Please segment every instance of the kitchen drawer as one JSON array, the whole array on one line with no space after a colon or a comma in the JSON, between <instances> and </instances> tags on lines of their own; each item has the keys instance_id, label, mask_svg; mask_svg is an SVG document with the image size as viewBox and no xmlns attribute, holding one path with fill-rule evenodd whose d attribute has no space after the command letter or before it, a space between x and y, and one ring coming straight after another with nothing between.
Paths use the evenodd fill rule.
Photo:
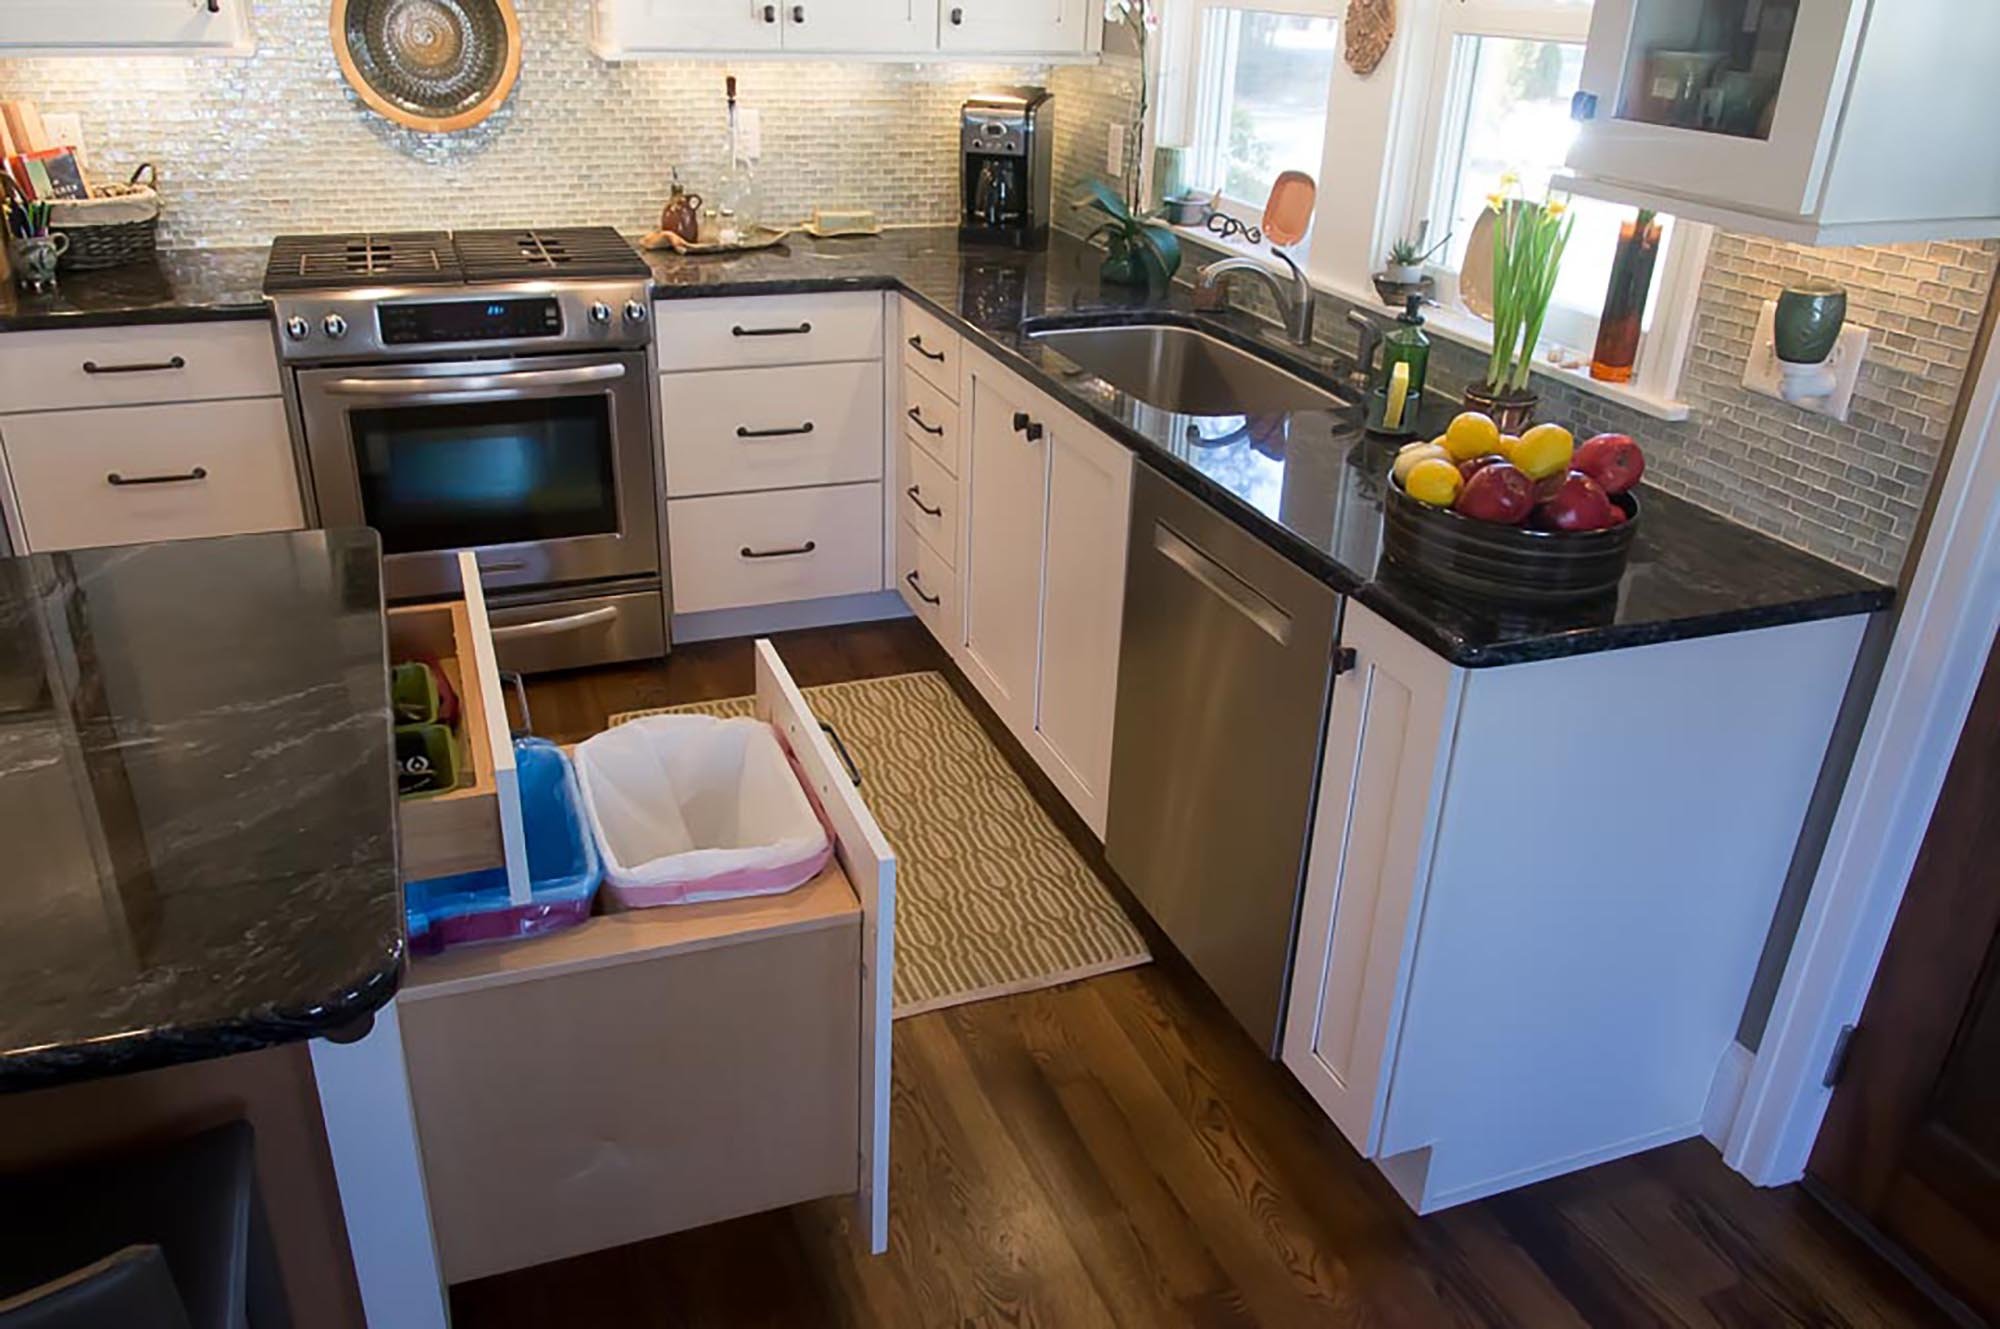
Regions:
<instances>
[{"instance_id":1,"label":"kitchen drawer","mask_svg":"<svg viewBox=\"0 0 2000 1329\"><path fill-rule=\"evenodd\" d=\"M0 445L4 445L22 534L31 552L302 528L305 523L297 470L282 402L276 398L35 413L0 417Z\"/></svg>"},{"instance_id":2,"label":"kitchen drawer","mask_svg":"<svg viewBox=\"0 0 2000 1329\"><path fill-rule=\"evenodd\" d=\"M525 888L528 878L517 772L493 638L475 556L468 552L459 556L464 592L458 600L390 609L386 620L391 662L432 659L442 667L461 702L460 741L467 772L459 789L430 797L399 801L400 872L405 881L418 881L505 866Z\"/></svg>"},{"instance_id":3,"label":"kitchen drawer","mask_svg":"<svg viewBox=\"0 0 2000 1329\"><path fill-rule=\"evenodd\" d=\"M679 614L793 602L883 590L882 486L878 483L673 500L667 504L674 612Z\"/></svg>"},{"instance_id":4,"label":"kitchen drawer","mask_svg":"<svg viewBox=\"0 0 2000 1329\"><path fill-rule=\"evenodd\" d=\"M11 412L250 397L277 397L282 390L270 322L260 319L254 321L137 326L124 328L25 332L0 335L0 412Z\"/></svg>"},{"instance_id":5,"label":"kitchen drawer","mask_svg":"<svg viewBox=\"0 0 2000 1329\"><path fill-rule=\"evenodd\" d=\"M955 650L960 644L961 600L955 574L950 564L905 520L897 525L897 589L916 616L947 651Z\"/></svg>"},{"instance_id":6,"label":"kitchen drawer","mask_svg":"<svg viewBox=\"0 0 2000 1329\"><path fill-rule=\"evenodd\" d=\"M904 400L902 419L904 434L930 455L952 475L959 474L960 436L960 411L956 403L923 378L908 370L903 374Z\"/></svg>"},{"instance_id":7,"label":"kitchen drawer","mask_svg":"<svg viewBox=\"0 0 2000 1329\"><path fill-rule=\"evenodd\" d=\"M882 360L883 298L879 293L861 292L796 296L756 296L657 302L655 318L659 365L663 371L744 368L758 366Z\"/></svg>"},{"instance_id":8,"label":"kitchen drawer","mask_svg":"<svg viewBox=\"0 0 2000 1329\"><path fill-rule=\"evenodd\" d=\"M661 394L667 494L675 498L880 480L883 473L883 380L878 364L864 362L670 374L661 376Z\"/></svg>"},{"instance_id":9,"label":"kitchen drawer","mask_svg":"<svg viewBox=\"0 0 2000 1329\"><path fill-rule=\"evenodd\" d=\"M905 522L924 539L948 566L955 566L959 517L958 484L933 457L909 441L904 439L899 446L899 466L896 489L892 498Z\"/></svg>"},{"instance_id":10,"label":"kitchen drawer","mask_svg":"<svg viewBox=\"0 0 2000 1329\"><path fill-rule=\"evenodd\" d=\"M958 399L962 343L960 336L941 319L909 300L903 300L902 305L903 362L907 368L922 376L954 402Z\"/></svg>"}]
</instances>

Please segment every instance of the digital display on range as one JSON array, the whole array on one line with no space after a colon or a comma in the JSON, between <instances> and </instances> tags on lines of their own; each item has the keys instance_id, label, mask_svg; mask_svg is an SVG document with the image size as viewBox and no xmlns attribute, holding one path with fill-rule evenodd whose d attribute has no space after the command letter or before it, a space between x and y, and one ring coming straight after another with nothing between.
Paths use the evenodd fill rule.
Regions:
<instances>
[{"instance_id":1,"label":"digital display on range","mask_svg":"<svg viewBox=\"0 0 2000 1329\"><path fill-rule=\"evenodd\" d=\"M558 300L547 298L519 298L380 305L377 311L382 342L386 345L449 343L559 336L563 333L563 314Z\"/></svg>"}]
</instances>

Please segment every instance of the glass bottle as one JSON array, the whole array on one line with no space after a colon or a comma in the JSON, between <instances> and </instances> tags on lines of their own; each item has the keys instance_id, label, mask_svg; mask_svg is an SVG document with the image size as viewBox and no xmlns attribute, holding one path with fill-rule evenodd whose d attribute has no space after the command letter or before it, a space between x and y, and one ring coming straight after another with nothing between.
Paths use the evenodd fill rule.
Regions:
<instances>
[{"instance_id":1,"label":"glass bottle","mask_svg":"<svg viewBox=\"0 0 2000 1329\"><path fill-rule=\"evenodd\" d=\"M1622 224L1590 369L1591 376L1601 381L1623 383L1632 380L1641 336L1643 320L1662 237L1662 227L1652 209L1641 209L1635 218Z\"/></svg>"},{"instance_id":2,"label":"glass bottle","mask_svg":"<svg viewBox=\"0 0 2000 1329\"><path fill-rule=\"evenodd\" d=\"M714 203L719 215L717 242L729 246L747 243L755 238L760 220L760 202L754 169L742 148L737 97L737 78L730 76L726 79L727 101L727 157L716 186Z\"/></svg>"}]
</instances>

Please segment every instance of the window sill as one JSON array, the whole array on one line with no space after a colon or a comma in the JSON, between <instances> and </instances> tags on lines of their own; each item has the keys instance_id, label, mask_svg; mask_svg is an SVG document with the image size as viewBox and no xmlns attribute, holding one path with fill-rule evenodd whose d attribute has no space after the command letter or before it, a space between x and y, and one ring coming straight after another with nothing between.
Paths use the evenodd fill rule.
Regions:
<instances>
[{"instance_id":1,"label":"window sill","mask_svg":"<svg viewBox=\"0 0 2000 1329\"><path fill-rule=\"evenodd\" d=\"M1647 417L1666 422L1686 421L1693 414L1688 403L1641 390L1630 384L1615 384L1593 379L1585 369L1572 369L1538 361L1533 373L1579 391L1618 403ZM1481 352L1491 352L1492 343L1490 324L1467 311L1432 305L1425 313L1426 329L1436 336ZM1239 239L1225 241L1200 227L1172 226L1177 235L1220 253L1254 258L1279 276L1289 275L1283 265L1271 257L1267 246L1252 246ZM1363 292L1315 281L1315 290L1390 318L1373 289Z\"/></svg>"}]
</instances>

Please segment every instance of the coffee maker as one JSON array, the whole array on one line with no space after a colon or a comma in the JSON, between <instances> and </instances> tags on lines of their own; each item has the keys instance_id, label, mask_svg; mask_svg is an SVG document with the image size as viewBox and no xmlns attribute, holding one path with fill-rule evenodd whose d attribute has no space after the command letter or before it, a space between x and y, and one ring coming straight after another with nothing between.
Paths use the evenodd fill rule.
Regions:
<instances>
[{"instance_id":1,"label":"coffee maker","mask_svg":"<svg viewBox=\"0 0 2000 1329\"><path fill-rule=\"evenodd\" d=\"M1045 89L1022 87L981 94L966 102L961 113L962 175L961 240L972 243L1001 244L1019 248L1044 248L1048 242L1053 176L1053 98Z\"/></svg>"}]
</instances>

